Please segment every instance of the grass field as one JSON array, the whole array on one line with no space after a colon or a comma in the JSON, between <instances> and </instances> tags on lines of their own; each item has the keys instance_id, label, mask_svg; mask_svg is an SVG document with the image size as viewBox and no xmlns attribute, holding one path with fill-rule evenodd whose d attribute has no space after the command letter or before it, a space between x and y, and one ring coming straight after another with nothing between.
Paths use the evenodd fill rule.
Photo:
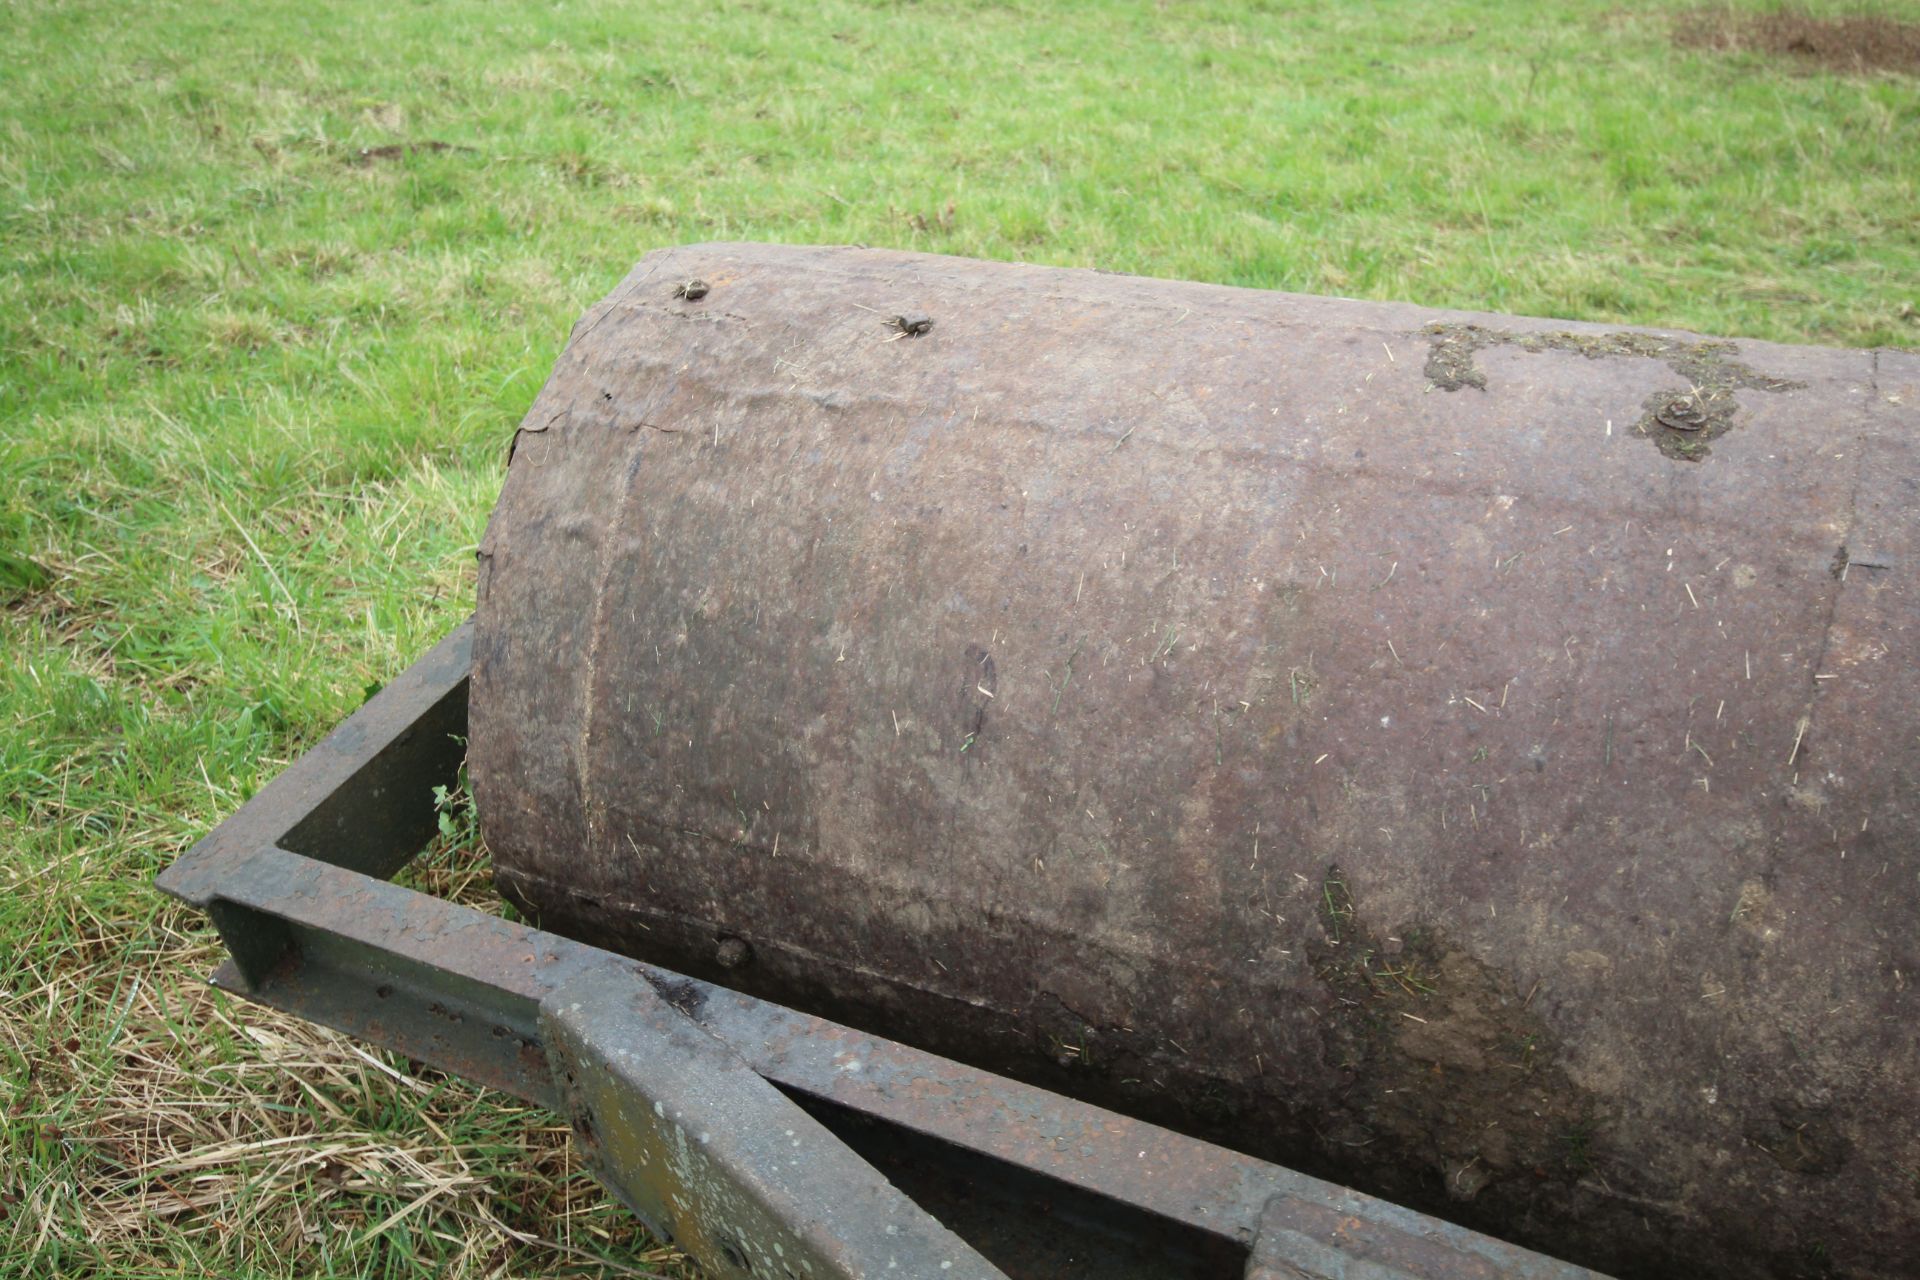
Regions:
<instances>
[{"instance_id":1,"label":"grass field","mask_svg":"<svg viewBox=\"0 0 1920 1280\"><path fill-rule=\"evenodd\" d=\"M1748 52L1675 47L1673 10L1635 2L1241 4L735 3L55 3L15 0L0 18L0 816L0 1276L679 1274L580 1173L550 1117L207 992L211 934L148 887L155 872L470 610L473 546L500 481L507 440L577 315L653 246L716 238L866 243L1280 288L1844 345L1920 344L1920 78L1894 73L1839 74ZM485 891L471 842L456 841L429 876L444 889ZM1920 3L1872 10L1920 21Z\"/></svg>"}]
</instances>

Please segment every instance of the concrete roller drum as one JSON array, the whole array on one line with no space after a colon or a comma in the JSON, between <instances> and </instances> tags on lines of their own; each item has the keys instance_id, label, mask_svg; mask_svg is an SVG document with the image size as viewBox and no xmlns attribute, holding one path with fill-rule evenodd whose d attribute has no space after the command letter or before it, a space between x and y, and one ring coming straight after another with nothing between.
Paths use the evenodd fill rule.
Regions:
<instances>
[{"instance_id":1,"label":"concrete roller drum","mask_svg":"<svg viewBox=\"0 0 1920 1280\"><path fill-rule=\"evenodd\" d=\"M1915 785L1920 679L1914 660L1920 356L1791 347L855 249L709 245L655 252L581 321L518 434L503 494L483 541L469 762L501 888L545 926L1172 1125L1623 1275L1896 1277L1920 1266L1920 920Z\"/></svg>"}]
</instances>

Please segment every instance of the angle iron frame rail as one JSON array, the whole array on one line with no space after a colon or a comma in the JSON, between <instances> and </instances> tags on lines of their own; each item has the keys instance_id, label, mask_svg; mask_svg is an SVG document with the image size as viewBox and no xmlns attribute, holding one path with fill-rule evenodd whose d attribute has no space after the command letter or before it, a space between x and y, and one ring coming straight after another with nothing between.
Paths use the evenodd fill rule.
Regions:
<instances>
[{"instance_id":1,"label":"angle iron frame rail","mask_svg":"<svg viewBox=\"0 0 1920 1280\"><path fill-rule=\"evenodd\" d=\"M825 1280L886 1272L913 1276L1316 1277L1343 1280L1593 1280L1595 1273L1263 1161L838 1024L387 883L435 834L434 787L454 785L463 759L472 623L463 624L161 874L160 889L209 913L230 954L213 984L556 1110L568 1118L587 1164L646 1224L724 1280Z\"/></svg>"}]
</instances>

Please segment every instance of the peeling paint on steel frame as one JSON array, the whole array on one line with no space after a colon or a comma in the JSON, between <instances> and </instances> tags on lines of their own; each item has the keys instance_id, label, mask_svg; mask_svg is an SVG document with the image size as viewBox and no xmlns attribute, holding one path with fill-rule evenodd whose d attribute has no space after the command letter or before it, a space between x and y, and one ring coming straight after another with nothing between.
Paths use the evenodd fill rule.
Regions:
<instances>
[{"instance_id":1,"label":"peeling paint on steel frame","mask_svg":"<svg viewBox=\"0 0 1920 1280\"><path fill-rule=\"evenodd\" d=\"M1920 1108L1920 1021L1912 1017L1914 847L1912 602L1914 358L1739 343L1731 354L1782 390L1737 389L1737 419L1701 461L1670 457L1631 430L1641 405L1674 390L1675 370L1601 328L854 250L698 246L654 254L584 319L529 416L482 554L472 772L502 885L546 925L709 977L722 939L751 946L729 983L1201 1133L1604 1267L1632 1273L1783 1275L1817 1252L1842 1275L1897 1275L1920 1237L1916 1137L1889 1119ZM1433 389L1423 372L1435 322L1587 339L1588 348L1504 340L1474 352L1486 388ZM897 339L878 321L909 309L934 318L930 333ZM712 284L697 305L668 296L689 275ZM1861 546L1891 567L1848 570Z\"/></svg>"}]
</instances>

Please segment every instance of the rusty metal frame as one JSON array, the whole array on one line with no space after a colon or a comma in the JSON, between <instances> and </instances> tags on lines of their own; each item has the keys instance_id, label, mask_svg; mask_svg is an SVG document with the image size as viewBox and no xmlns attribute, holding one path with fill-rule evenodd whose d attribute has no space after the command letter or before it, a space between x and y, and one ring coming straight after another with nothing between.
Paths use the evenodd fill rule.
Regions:
<instances>
[{"instance_id":1,"label":"rusty metal frame","mask_svg":"<svg viewBox=\"0 0 1920 1280\"><path fill-rule=\"evenodd\" d=\"M901 1044L387 883L434 835L434 787L454 784L463 758L472 623L460 627L166 870L158 886L211 916L231 956L213 977L216 987L357 1036L566 1114L590 1166L656 1233L673 1238L716 1277L828 1277L872 1274L1041 1277L1326 1277L1330 1280L1574 1280L1594 1273L1336 1185Z\"/></svg>"}]
</instances>

